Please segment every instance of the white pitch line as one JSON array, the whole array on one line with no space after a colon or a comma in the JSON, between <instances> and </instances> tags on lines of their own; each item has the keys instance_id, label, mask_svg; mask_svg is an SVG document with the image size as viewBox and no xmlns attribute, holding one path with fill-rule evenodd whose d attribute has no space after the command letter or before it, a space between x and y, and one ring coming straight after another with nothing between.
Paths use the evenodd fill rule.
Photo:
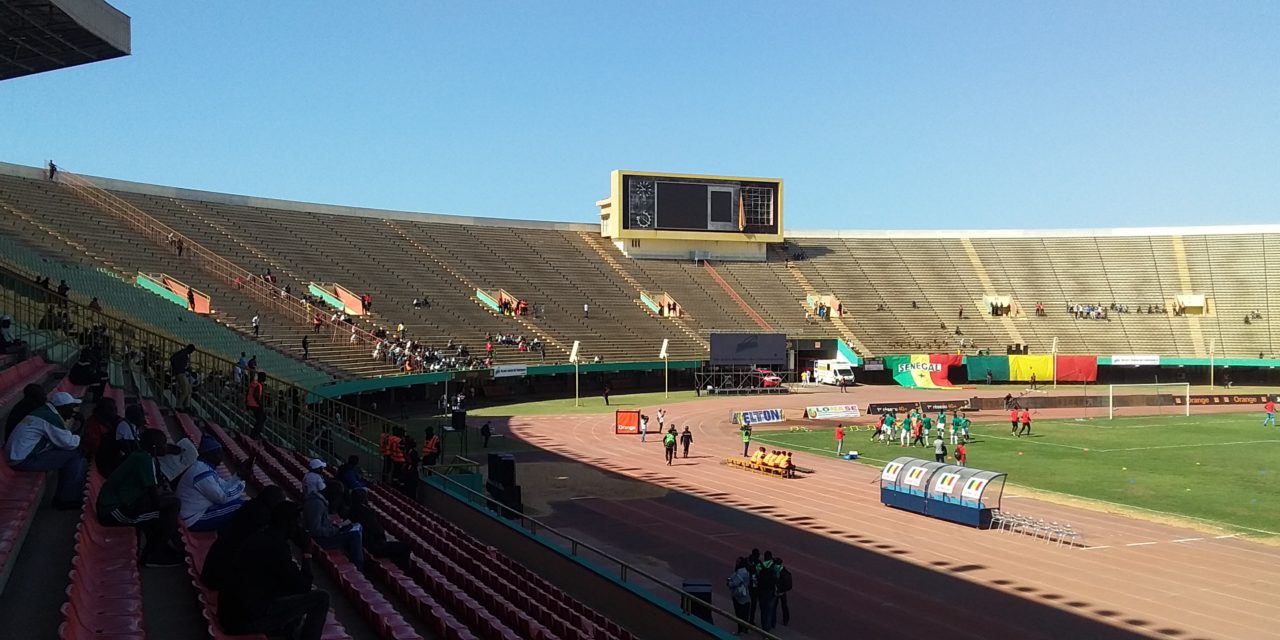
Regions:
<instances>
[{"instance_id":1,"label":"white pitch line","mask_svg":"<svg viewBox=\"0 0 1280 640\"><path fill-rule=\"evenodd\" d=\"M1153 545L1158 544L1158 541L1151 541L1149 542L1131 543L1124 545L1127 547L1132 547Z\"/></svg>"},{"instance_id":2,"label":"white pitch line","mask_svg":"<svg viewBox=\"0 0 1280 640\"><path fill-rule=\"evenodd\" d=\"M1088 550L1103 549L1110 548L1110 545L1097 545L1099 546L1082 547L1081 550Z\"/></svg>"},{"instance_id":3,"label":"white pitch line","mask_svg":"<svg viewBox=\"0 0 1280 640\"><path fill-rule=\"evenodd\" d=\"M1076 446L1050 442L1043 442L1032 439L1030 436L1024 441L1030 444L1042 446L1053 446L1081 451L1085 450L1085 448ZM999 436L988 434L978 433L977 436L983 439L988 438L1013 442L1021 442L1025 440L1019 438L1010 438L1006 436Z\"/></svg>"},{"instance_id":4,"label":"white pitch line","mask_svg":"<svg viewBox=\"0 0 1280 640\"><path fill-rule=\"evenodd\" d=\"M1215 539L1223 539L1234 538L1240 535L1241 534L1230 534L1228 535L1223 535L1215 536L1214 540Z\"/></svg>"},{"instance_id":5,"label":"white pitch line","mask_svg":"<svg viewBox=\"0 0 1280 640\"><path fill-rule=\"evenodd\" d=\"M1178 543L1182 543L1194 541L1200 541L1205 539L1202 537L1196 537L1192 538L1176 539L1171 542Z\"/></svg>"},{"instance_id":6,"label":"white pitch line","mask_svg":"<svg viewBox=\"0 0 1280 640\"><path fill-rule=\"evenodd\" d=\"M1254 440L1252 441L1237 441L1217 443L1204 443L1173 445L1164 445L1124 448L1106 449L1094 449L1093 451L1101 453L1135 451L1142 451L1163 449L1186 448L1193 448L1219 446L1227 446L1249 444L1280 444L1280 440Z\"/></svg>"}]
</instances>

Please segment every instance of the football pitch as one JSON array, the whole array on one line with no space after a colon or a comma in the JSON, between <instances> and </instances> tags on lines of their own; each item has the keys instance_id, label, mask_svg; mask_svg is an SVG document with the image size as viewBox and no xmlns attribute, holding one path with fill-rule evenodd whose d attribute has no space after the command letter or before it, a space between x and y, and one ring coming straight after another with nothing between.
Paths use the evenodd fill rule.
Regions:
<instances>
[{"instance_id":1,"label":"football pitch","mask_svg":"<svg viewBox=\"0 0 1280 640\"><path fill-rule=\"evenodd\" d=\"M1086 420L1036 420L1032 437L1013 437L1008 422L973 423L969 433L968 466L1007 472L1010 484L1206 521L1224 528L1261 535L1280 535L1280 427L1262 427L1261 412L1139 417ZM758 431L752 442L768 447L835 456L834 426L806 431ZM902 455L932 460L934 448L900 448L896 440L890 445L870 441L871 433L864 428L859 431L846 430L845 449L860 452L860 462L877 466ZM949 462L954 448L948 442Z\"/></svg>"}]
</instances>

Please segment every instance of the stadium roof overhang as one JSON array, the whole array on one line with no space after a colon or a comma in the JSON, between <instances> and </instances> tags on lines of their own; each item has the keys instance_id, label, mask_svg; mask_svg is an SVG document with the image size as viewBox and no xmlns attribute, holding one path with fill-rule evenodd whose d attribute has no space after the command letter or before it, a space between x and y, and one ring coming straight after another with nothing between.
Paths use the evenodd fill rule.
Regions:
<instances>
[{"instance_id":1,"label":"stadium roof overhang","mask_svg":"<svg viewBox=\"0 0 1280 640\"><path fill-rule=\"evenodd\" d=\"M0 80L4 80L124 56L130 53L130 18L102 0L0 0Z\"/></svg>"}]
</instances>

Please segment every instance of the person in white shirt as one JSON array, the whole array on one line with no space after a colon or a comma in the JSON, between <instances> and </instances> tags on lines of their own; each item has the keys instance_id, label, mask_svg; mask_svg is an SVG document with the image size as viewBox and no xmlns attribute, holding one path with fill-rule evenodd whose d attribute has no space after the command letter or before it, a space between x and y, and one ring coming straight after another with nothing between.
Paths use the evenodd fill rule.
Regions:
<instances>
[{"instance_id":1,"label":"person in white shirt","mask_svg":"<svg viewBox=\"0 0 1280 640\"><path fill-rule=\"evenodd\" d=\"M589 320L589 304L584 303L583 309L584 311L584 318L588 318Z\"/></svg>"},{"instance_id":2,"label":"person in white shirt","mask_svg":"<svg viewBox=\"0 0 1280 640\"><path fill-rule=\"evenodd\" d=\"M259 335L260 331L260 321L259 316L255 314L251 321L253 332L255 337Z\"/></svg>"},{"instance_id":3,"label":"person in white shirt","mask_svg":"<svg viewBox=\"0 0 1280 640\"><path fill-rule=\"evenodd\" d=\"M646 440L646 438L648 427L648 416L642 414L640 422L640 431L641 441L643 444Z\"/></svg>"},{"instance_id":4,"label":"person in white shirt","mask_svg":"<svg viewBox=\"0 0 1280 640\"><path fill-rule=\"evenodd\" d=\"M244 503L245 482L237 478L222 478L216 470L222 462L222 447L214 437L206 435L200 439L198 460L181 476L177 486L176 494L181 503L179 517L191 531L214 531L229 523L233 515Z\"/></svg>"},{"instance_id":5,"label":"person in white shirt","mask_svg":"<svg viewBox=\"0 0 1280 640\"><path fill-rule=\"evenodd\" d=\"M65 392L55 392L47 404L35 410L18 423L8 441L6 451L11 468L18 471L37 472L58 471L58 485L54 506L60 509L78 508L82 500L85 463L79 451L80 437L67 428L67 422L79 411L81 400Z\"/></svg>"}]
</instances>

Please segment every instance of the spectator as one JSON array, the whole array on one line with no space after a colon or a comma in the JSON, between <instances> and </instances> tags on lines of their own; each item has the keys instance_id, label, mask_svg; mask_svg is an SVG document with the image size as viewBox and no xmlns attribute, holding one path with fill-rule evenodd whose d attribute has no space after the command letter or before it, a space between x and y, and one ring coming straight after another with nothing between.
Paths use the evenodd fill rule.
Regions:
<instances>
[{"instance_id":1,"label":"spectator","mask_svg":"<svg viewBox=\"0 0 1280 640\"><path fill-rule=\"evenodd\" d=\"M790 619L790 612L787 594L792 588L792 577L791 572L784 566L782 557L776 557L775 561L778 571L777 599L781 610L781 621L783 626L788 626Z\"/></svg>"},{"instance_id":2,"label":"spectator","mask_svg":"<svg viewBox=\"0 0 1280 640\"><path fill-rule=\"evenodd\" d=\"M312 589L311 558L301 522L301 511L297 503L283 501L272 507L269 526L248 536L231 558L225 586L221 589L217 615L223 630L234 635L259 633L288 636L300 640L317 640L321 638L330 607L329 593ZM295 561L290 542L300 551L300 557Z\"/></svg>"},{"instance_id":3,"label":"spectator","mask_svg":"<svg viewBox=\"0 0 1280 640\"><path fill-rule=\"evenodd\" d=\"M191 354L195 352L196 348L193 344L187 344L184 348L172 354L170 359L171 373L174 377L177 394L176 405L175 409L180 412L190 412L192 391L191 379L188 374Z\"/></svg>"},{"instance_id":4,"label":"spectator","mask_svg":"<svg viewBox=\"0 0 1280 640\"><path fill-rule=\"evenodd\" d=\"M5 427L5 436L6 442L10 439L17 425L31 413L48 402L47 394L42 386L38 384L32 383L25 386L23 390L23 395L13 407L7 417Z\"/></svg>"},{"instance_id":5,"label":"spectator","mask_svg":"<svg viewBox=\"0 0 1280 640\"><path fill-rule=\"evenodd\" d=\"M344 464L338 468L336 476L346 489L351 492L366 491L367 487L360 475L359 462L359 457L356 455L351 455Z\"/></svg>"},{"instance_id":6,"label":"spectator","mask_svg":"<svg viewBox=\"0 0 1280 640\"><path fill-rule=\"evenodd\" d=\"M94 296L89 303L88 308L93 311L98 312L102 312L102 307L98 298Z\"/></svg>"},{"instance_id":7,"label":"spectator","mask_svg":"<svg viewBox=\"0 0 1280 640\"><path fill-rule=\"evenodd\" d=\"M58 169L54 162L50 160L47 167L47 176L49 181L55 181L57 175Z\"/></svg>"},{"instance_id":8,"label":"spectator","mask_svg":"<svg viewBox=\"0 0 1280 640\"><path fill-rule=\"evenodd\" d=\"M187 296L188 310L195 312L196 308L196 301L194 288L188 287Z\"/></svg>"},{"instance_id":9,"label":"spectator","mask_svg":"<svg viewBox=\"0 0 1280 640\"><path fill-rule=\"evenodd\" d=\"M61 306L66 306L66 302L65 298L68 296L70 289L65 280L66 279L61 280L57 290L58 295L64 299L60 301Z\"/></svg>"},{"instance_id":10,"label":"spectator","mask_svg":"<svg viewBox=\"0 0 1280 640\"><path fill-rule=\"evenodd\" d=\"M770 631L776 626L778 574L781 568L774 560L770 551L766 551L763 560L759 563L756 575L757 596L760 613L760 627L765 631Z\"/></svg>"},{"instance_id":11,"label":"spectator","mask_svg":"<svg viewBox=\"0 0 1280 640\"><path fill-rule=\"evenodd\" d=\"M302 339L302 359L304 360L309 359L309 337L305 334Z\"/></svg>"},{"instance_id":12,"label":"spectator","mask_svg":"<svg viewBox=\"0 0 1280 640\"><path fill-rule=\"evenodd\" d=\"M357 491L350 494L350 507L348 515L352 522L359 525L365 549L375 556L389 559L404 570L409 568L410 549L402 542L387 539L384 528L378 516L368 505L368 495L366 491Z\"/></svg>"},{"instance_id":13,"label":"spectator","mask_svg":"<svg viewBox=\"0 0 1280 640\"><path fill-rule=\"evenodd\" d=\"M584 315L584 319L589 319L589 305L590 304L584 303L583 307Z\"/></svg>"},{"instance_id":14,"label":"spectator","mask_svg":"<svg viewBox=\"0 0 1280 640\"><path fill-rule=\"evenodd\" d=\"M147 427L147 419L143 406L134 404L126 407L125 416L114 426L110 437L101 442L96 460L98 472L104 477L109 477L132 452L138 449L141 434Z\"/></svg>"},{"instance_id":15,"label":"spectator","mask_svg":"<svg viewBox=\"0 0 1280 640\"><path fill-rule=\"evenodd\" d=\"M335 525L331 518L330 500L325 490L327 486L324 479L319 472L328 466L320 459L310 459L308 466L309 471L303 477L304 498L302 503L304 527L314 541L321 547L326 549L343 548L347 553L353 564L359 569L363 569L363 544L360 526L346 522Z\"/></svg>"},{"instance_id":16,"label":"spectator","mask_svg":"<svg viewBox=\"0 0 1280 640\"><path fill-rule=\"evenodd\" d=\"M96 509L97 518L104 526L134 526L142 529L145 535L145 545L140 559L144 566L161 567L181 566L184 555L175 550L180 547L176 537L179 502L167 485L161 482L156 458L166 454L166 435L158 429L147 429L141 435L140 448L129 455L105 482L99 494Z\"/></svg>"},{"instance_id":17,"label":"spectator","mask_svg":"<svg viewBox=\"0 0 1280 640\"><path fill-rule=\"evenodd\" d=\"M249 500L232 515L229 523L218 532L217 538L209 550L200 578L205 586L214 591L220 590L226 586L231 578L231 561L238 550L249 537L267 527L270 523L271 510L276 505L286 500L284 490L276 485L267 485L258 492L257 496Z\"/></svg>"},{"instance_id":18,"label":"spectator","mask_svg":"<svg viewBox=\"0 0 1280 640\"><path fill-rule=\"evenodd\" d=\"M184 239L182 237L178 237L176 244L176 251L178 257L182 257L185 247Z\"/></svg>"},{"instance_id":19,"label":"spectator","mask_svg":"<svg viewBox=\"0 0 1280 640\"><path fill-rule=\"evenodd\" d=\"M260 318L256 313L252 318L251 322L253 330L254 336L256 337L260 335Z\"/></svg>"},{"instance_id":20,"label":"spectator","mask_svg":"<svg viewBox=\"0 0 1280 640\"><path fill-rule=\"evenodd\" d=\"M99 448L108 433L114 434L114 430L120 419L118 406L114 398L104 395L99 398L90 417L87 421L81 435L81 450L87 458L93 459L98 453Z\"/></svg>"},{"instance_id":21,"label":"spectator","mask_svg":"<svg viewBox=\"0 0 1280 640\"><path fill-rule=\"evenodd\" d=\"M157 458L157 462L161 475L167 480L170 487L176 489L179 479L197 462L199 454L196 444L189 439L184 437L171 446L167 447L166 452Z\"/></svg>"},{"instance_id":22,"label":"spectator","mask_svg":"<svg viewBox=\"0 0 1280 640\"><path fill-rule=\"evenodd\" d=\"M191 531L217 531L229 523L237 510L243 506L245 482L240 479L221 477L216 470L223 460L222 447L214 437L206 435L200 439L198 461L180 477L176 491L177 496L181 504L180 517ZM251 473L251 463L241 469L241 476Z\"/></svg>"},{"instance_id":23,"label":"spectator","mask_svg":"<svg viewBox=\"0 0 1280 640\"><path fill-rule=\"evenodd\" d=\"M260 439L266 422L266 414L264 402L264 383L266 379L266 372L259 372L251 381L248 387L246 398L246 407L253 413L254 425L252 436L256 439Z\"/></svg>"},{"instance_id":24,"label":"spectator","mask_svg":"<svg viewBox=\"0 0 1280 640\"><path fill-rule=\"evenodd\" d=\"M237 386L243 384L243 374L247 367L246 354L242 351L239 359L233 368L233 378Z\"/></svg>"},{"instance_id":25,"label":"spectator","mask_svg":"<svg viewBox=\"0 0 1280 640\"><path fill-rule=\"evenodd\" d=\"M20 359L25 359L26 343L16 338L13 333L13 321L9 315L0 316L0 352L19 355Z\"/></svg>"},{"instance_id":26,"label":"spectator","mask_svg":"<svg viewBox=\"0 0 1280 640\"><path fill-rule=\"evenodd\" d=\"M745 623L749 623L751 619L750 605L751 603L750 588L752 577L746 567L747 563L746 558L738 558L733 574L727 579L727 585L730 591L734 609L734 615L743 622L739 622L737 634L747 633L748 629Z\"/></svg>"},{"instance_id":27,"label":"spectator","mask_svg":"<svg viewBox=\"0 0 1280 640\"><path fill-rule=\"evenodd\" d=\"M489 441L492 436L491 421L486 421L482 426L480 430L480 434L482 438L482 448L487 448L489 444Z\"/></svg>"},{"instance_id":28,"label":"spectator","mask_svg":"<svg viewBox=\"0 0 1280 640\"><path fill-rule=\"evenodd\" d=\"M82 401L65 392L55 392L48 402L32 410L16 424L7 442L7 453L10 467L16 471L37 472L58 471L58 486L54 506L60 509L76 508L82 500L84 472L84 461L79 451L80 438L67 428L67 421L73 419Z\"/></svg>"},{"instance_id":29,"label":"spectator","mask_svg":"<svg viewBox=\"0 0 1280 640\"><path fill-rule=\"evenodd\" d=\"M693 437L688 425L686 425L683 432L681 433L680 440L683 452L683 458L688 458L689 449L693 441Z\"/></svg>"}]
</instances>

